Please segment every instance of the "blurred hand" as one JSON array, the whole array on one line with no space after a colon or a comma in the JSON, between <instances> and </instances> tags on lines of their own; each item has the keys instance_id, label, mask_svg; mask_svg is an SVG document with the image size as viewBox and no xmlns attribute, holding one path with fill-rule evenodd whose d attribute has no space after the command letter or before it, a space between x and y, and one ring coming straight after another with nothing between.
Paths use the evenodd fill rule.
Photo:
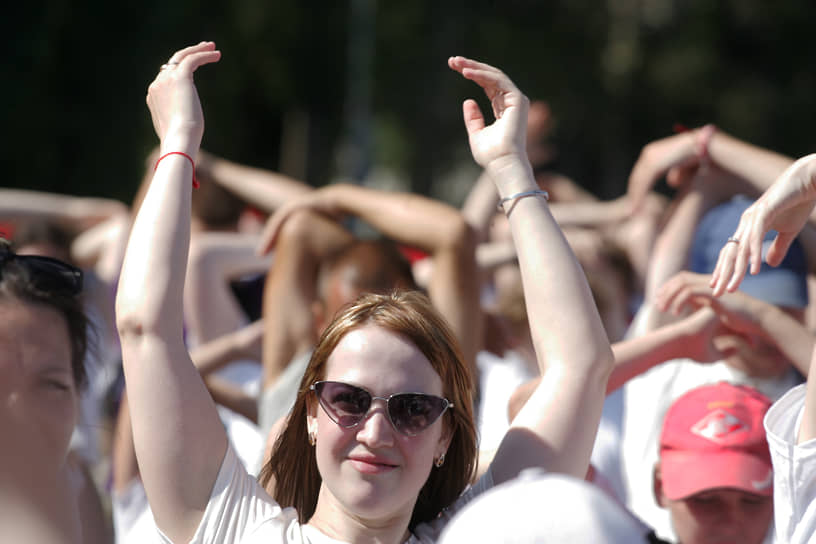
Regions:
<instances>
[{"instance_id":1,"label":"blurred hand","mask_svg":"<svg viewBox=\"0 0 816 544\"><path fill-rule=\"evenodd\" d=\"M659 179L665 175L669 185L676 188L681 188L691 179L695 176L699 166L699 161L695 144L695 132L685 132L649 143L643 149L631 172L628 183L627 193L633 213L643 205L655 184Z\"/></svg>"},{"instance_id":2,"label":"blurred hand","mask_svg":"<svg viewBox=\"0 0 816 544\"><path fill-rule=\"evenodd\" d=\"M813 178L816 171L816 153L798 160L784 171L764 194L752 205L744 211L733 237L737 241L728 241L722 248L710 282L714 296L721 296L725 291L732 292L736 291L750 265L750 274L760 273L763 241L769 230L776 230L778 234L767 251L766 260L769 265L778 267L793 241L804 226L816 203L816 183Z\"/></svg>"},{"instance_id":3,"label":"blurred hand","mask_svg":"<svg viewBox=\"0 0 816 544\"><path fill-rule=\"evenodd\" d=\"M342 190L342 185L334 184L304 194L288 202L277 210L267 221L256 247L256 254L263 255L269 253L274 247L282 227L288 218L295 212L299 210L309 210L335 218L341 214L333 197L335 191Z\"/></svg>"},{"instance_id":4,"label":"blurred hand","mask_svg":"<svg viewBox=\"0 0 816 544\"><path fill-rule=\"evenodd\" d=\"M719 298L715 298L709 286L710 276L685 271L677 274L668 280L658 291L655 301L657 308L662 311L669 311L675 315L679 315L687 309L695 310L706 307L711 308L728 329L742 336L750 343L752 337L767 336L761 325L762 314L768 304L742 292L735 292Z\"/></svg>"}]
</instances>

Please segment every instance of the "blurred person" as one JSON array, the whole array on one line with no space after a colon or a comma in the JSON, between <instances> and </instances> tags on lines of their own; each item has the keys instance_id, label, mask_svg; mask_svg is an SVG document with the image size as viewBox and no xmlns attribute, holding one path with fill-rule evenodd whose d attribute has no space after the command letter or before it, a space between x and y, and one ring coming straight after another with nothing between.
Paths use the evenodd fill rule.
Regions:
<instances>
[{"instance_id":1,"label":"blurred person","mask_svg":"<svg viewBox=\"0 0 816 544\"><path fill-rule=\"evenodd\" d=\"M807 270L803 247L797 243L784 265L776 269L767 267L746 286L741 294L752 297L744 308L743 317L756 325L727 338L728 355L719 361L702 366L690 359L678 359L664 363L628 381L623 389L624 403L622 426L621 458L629 508L657 530L661 536L672 536L667 512L656 507L650 492L652 477L650 467L655 464L661 422L670 404L687 391L706 384L722 381L754 387L774 401L803 379L801 371L807 364L776 325L789 322L788 330L803 330L804 308L809 304L806 283ZM676 236L685 238L690 247L687 267L696 275L686 273L675 280L673 274L662 281L666 289L683 289L682 285L713 271L721 244L733 230L741 213L751 202L743 197L736 197L714 207L693 224L688 208L702 206L703 197L691 191L675 211L672 221L683 220L666 228L676 230ZM656 289L642 312L650 312L661 317L661 322L676 320L681 312L667 312L672 295L659 295L661 289ZM683 242L677 237L675 245L663 243L661 252L683 252ZM636 319L633 333L637 336L647 333L650 329L642 327L643 322ZM660 274L668 272L668 262L655 262ZM770 315L776 315L776 323L766 320L766 308L772 308Z\"/></svg>"},{"instance_id":2,"label":"blurred person","mask_svg":"<svg viewBox=\"0 0 816 544\"><path fill-rule=\"evenodd\" d=\"M69 454L70 439L77 421L80 392L88 380L84 364L87 345L88 322L81 304L82 272L75 267L48 257L15 254L7 241L0 239L0 383L0 433L4 438L0 447L0 540L11 542L106 542L108 538L107 522L94 484L81 464Z\"/></svg>"},{"instance_id":3,"label":"blurred person","mask_svg":"<svg viewBox=\"0 0 816 544\"><path fill-rule=\"evenodd\" d=\"M667 412L662 427L659 459L654 468L653 487L656 502L670 513L671 523L679 544L703 544L709 542L737 542L747 544L760 544L773 539L773 469L763 419L772 401L752 388L722 382L691 390L675 400Z\"/></svg>"},{"instance_id":4,"label":"blurred person","mask_svg":"<svg viewBox=\"0 0 816 544\"><path fill-rule=\"evenodd\" d=\"M806 228L816 202L816 155L808 155L796 161L783 171L757 201L744 211L731 237L722 247L716 267L710 282L715 296L721 296L726 290L732 292L739 288L747 272L753 275L761 273L763 261L772 266L780 266L798 235ZM811 378L816 370L816 348L811 357L807 383L796 387L772 405L765 419L765 424L774 464L774 499L776 535L779 541L793 543L810 542L816 534L816 511L813 507L816 496L816 489L810 476L816 468L816 386ZM772 229L778 232L766 249L764 240Z\"/></svg>"}]
</instances>

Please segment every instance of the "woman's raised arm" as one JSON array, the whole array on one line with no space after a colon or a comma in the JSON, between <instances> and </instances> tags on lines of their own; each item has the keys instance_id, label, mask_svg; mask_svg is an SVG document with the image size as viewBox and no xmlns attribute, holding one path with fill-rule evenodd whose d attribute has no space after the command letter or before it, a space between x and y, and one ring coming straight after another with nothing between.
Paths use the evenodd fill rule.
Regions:
<instances>
[{"instance_id":1,"label":"woman's raised arm","mask_svg":"<svg viewBox=\"0 0 816 544\"><path fill-rule=\"evenodd\" d=\"M543 376L539 386L514 420L492 463L493 481L499 483L515 476L524 468L540 466L548 470L583 477L586 472L600 417L608 378L614 362L611 349L582 270L548 208L546 200L537 189L525 150L525 130L529 101L503 72L490 66L461 57L452 57L449 66L482 87L490 100L497 121L488 126L475 100L466 100L463 106L464 119L474 159L487 171L497 186L518 252L529 321L538 361Z\"/></svg>"},{"instance_id":2,"label":"woman's raised arm","mask_svg":"<svg viewBox=\"0 0 816 544\"><path fill-rule=\"evenodd\" d=\"M161 141L161 155L152 181L134 223L127 248L116 301L117 316L136 453L143 482L158 526L174 541L189 541L201 519L227 447L227 439L212 402L196 369L192 363L183 341L182 300L190 230L190 203L194 170L191 157L195 157L203 134L204 120L193 78L194 71L202 65L218 61L220 53L212 42L203 42L175 53L163 67L148 90L147 100L155 130Z\"/></svg>"}]
</instances>

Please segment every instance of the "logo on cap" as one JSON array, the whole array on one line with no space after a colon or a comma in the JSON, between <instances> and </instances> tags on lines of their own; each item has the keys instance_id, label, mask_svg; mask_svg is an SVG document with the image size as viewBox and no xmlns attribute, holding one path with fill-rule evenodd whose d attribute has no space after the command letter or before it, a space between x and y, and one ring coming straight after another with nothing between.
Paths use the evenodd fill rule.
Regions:
<instances>
[{"instance_id":1,"label":"logo on cap","mask_svg":"<svg viewBox=\"0 0 816 544\"><path fill-rule=\"evenodd\" d=\"M731 441L731 437L738 433L744 432L749 430L749 426L744 423L733 415L720 408L708 414L690 428L692 433L718 444L723 444Z\"/></svg>"}]
</instances>

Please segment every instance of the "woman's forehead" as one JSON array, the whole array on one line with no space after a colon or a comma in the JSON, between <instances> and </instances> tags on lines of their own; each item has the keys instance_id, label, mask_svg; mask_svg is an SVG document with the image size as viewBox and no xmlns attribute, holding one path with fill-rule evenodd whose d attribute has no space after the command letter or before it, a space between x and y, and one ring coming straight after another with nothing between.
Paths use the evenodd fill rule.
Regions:
<instances>
[{"instance_id":1,"label":"woman's forehead","mask_svg":"<svg viewBox=\"0 0 816 544\"><path fill-rule=\"evenodd\" d=\"M351 331L343 337L327 359L325 379L348 382L364 387L377 395L387 395L404 391L423 392L440 395L443 389L441 379L423 353L409 340L403 336L375 325L367 325Z\"/></svg>"}]
</instances>

